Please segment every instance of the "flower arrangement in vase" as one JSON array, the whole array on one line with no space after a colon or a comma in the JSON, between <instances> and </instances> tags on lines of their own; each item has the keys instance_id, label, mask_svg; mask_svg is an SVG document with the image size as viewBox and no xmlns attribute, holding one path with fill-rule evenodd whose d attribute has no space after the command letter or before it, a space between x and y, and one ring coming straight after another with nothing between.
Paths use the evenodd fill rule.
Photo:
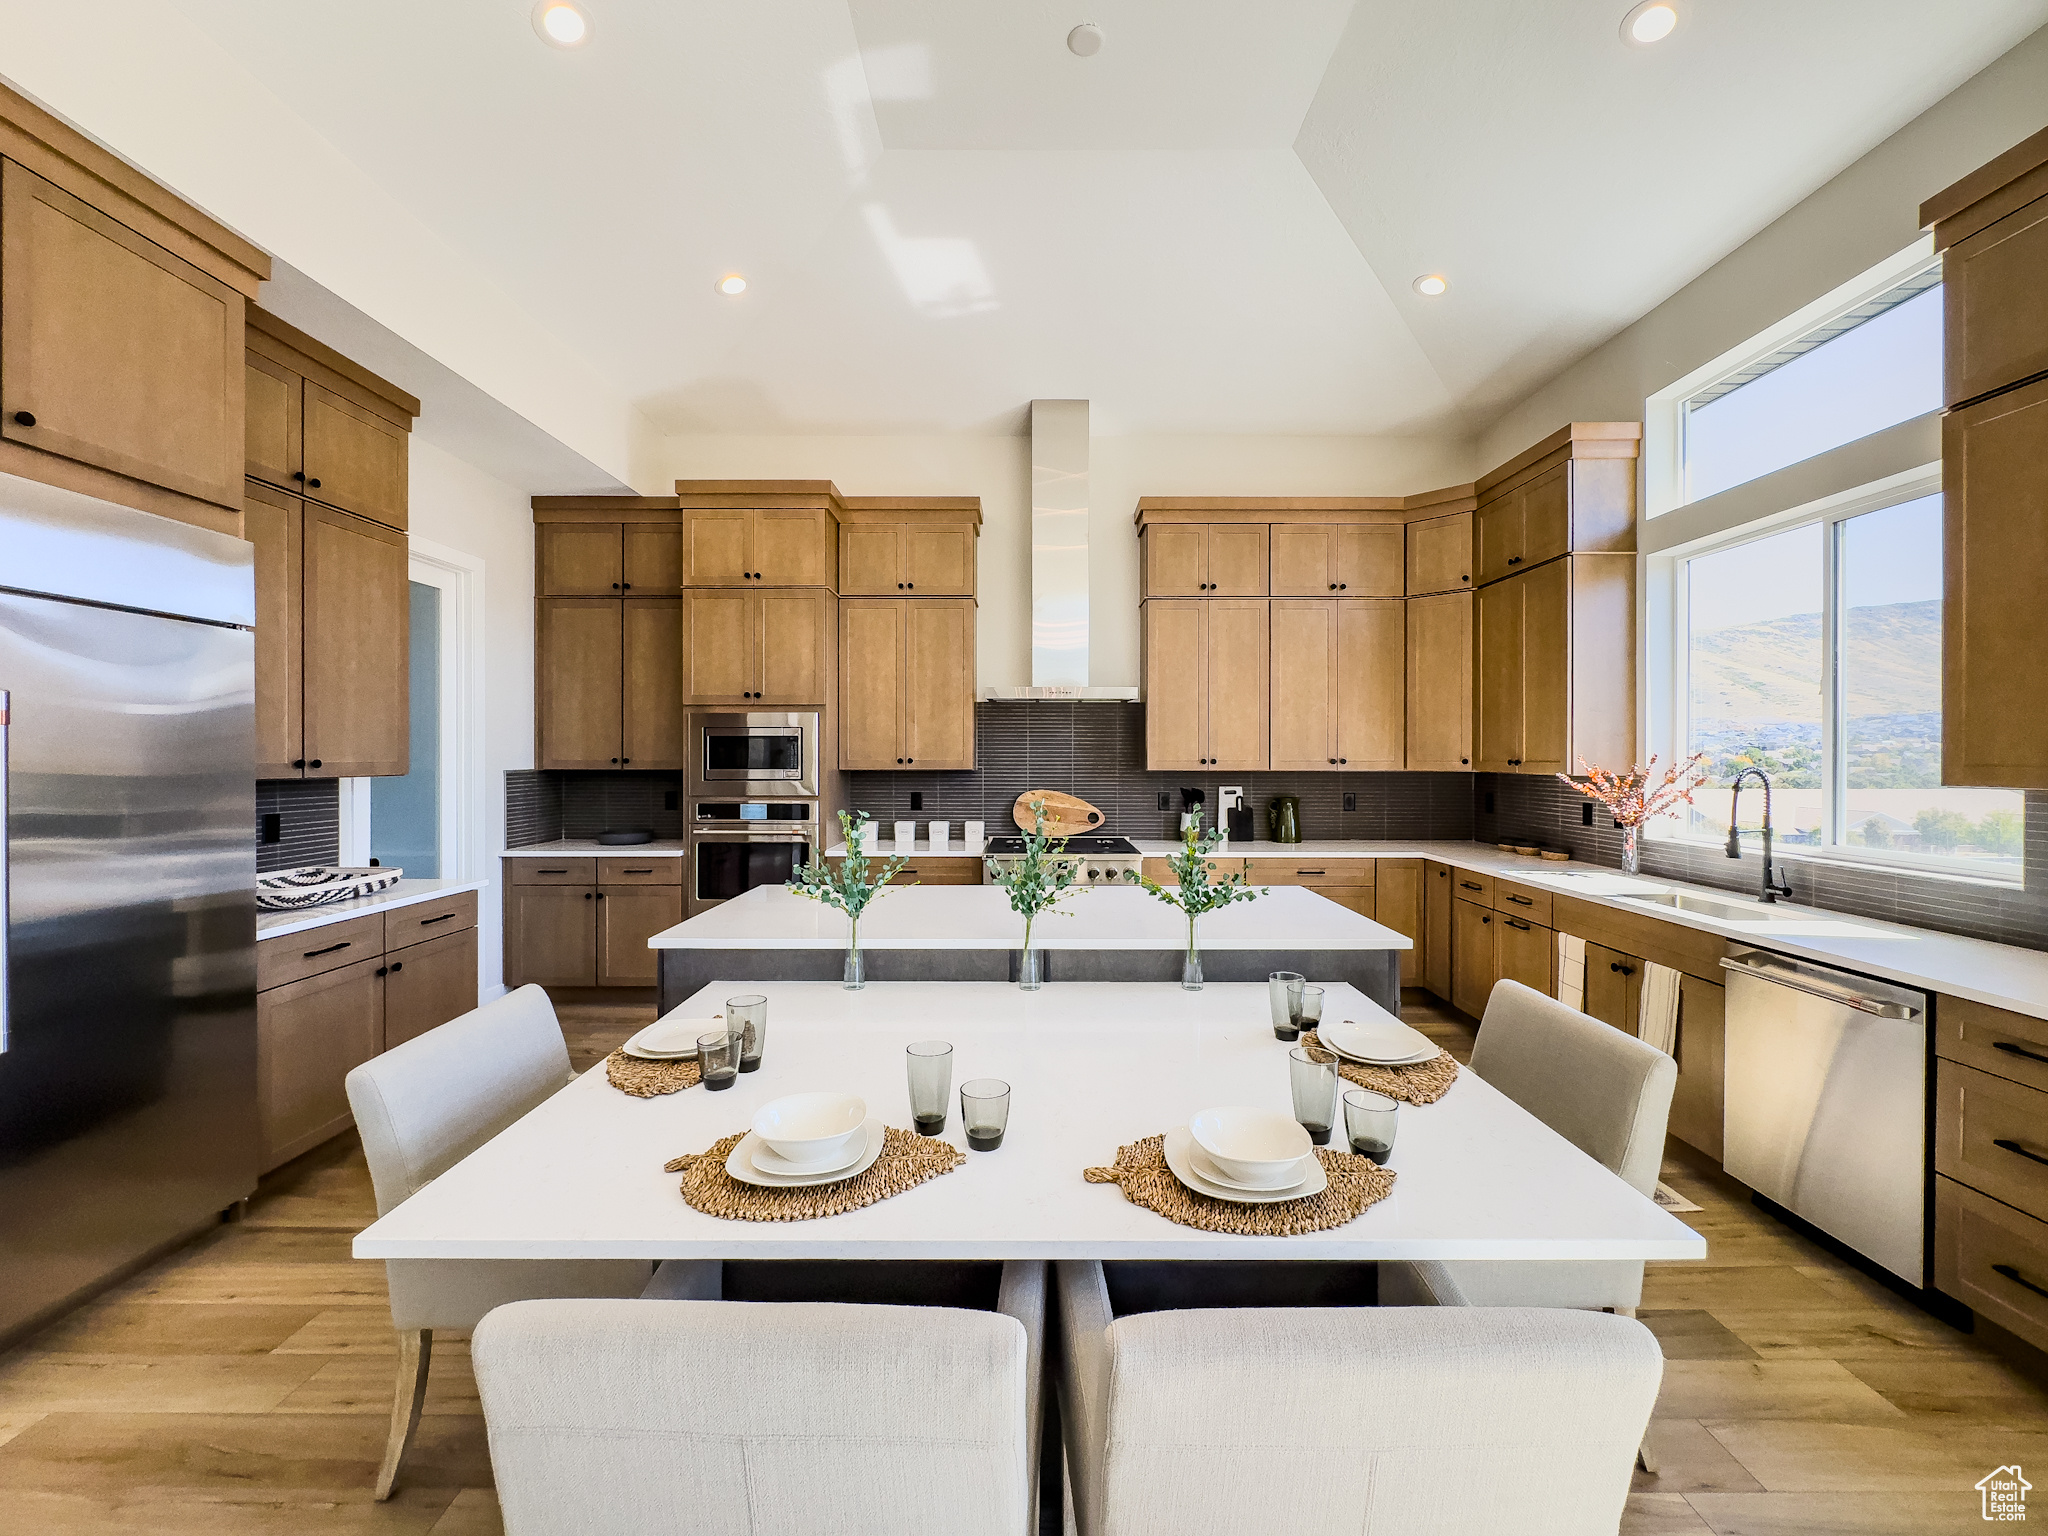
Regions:
<instances>
[{"instance_id":1,"label":"flower arrangement in vase","mask_svg":"<svg viewBox=\"0 0 2048 1536\"><path fill-rule=\"evenodd\" d=\"M1252 888L1242 874L1215 876L1207 859L1226 840L1220 830L1203 836L1197 823L1184 830L1181 851L1168 861L1180 884L1171 887L1140 875L1140 885L1152 895L1184 912L1187 923L1187 942L1182 981L1185 990L1200 990L1203 982L1196 927L1198 917L1238 901L1250 901L1269 893L1269 887Z\"/></svg>"},{"instance_id":2,"label":"flower arrangement in vase","mask_svg":"<svg viewBox=\"0 0 2048 1536\"><path fill-rule=\"evenodd\" d=\"M1653 753L1647 765L1634 765L1624 774L1589 765L1580 758L1581 779L1561 773L1556 776L1567 785L1606 806L1623 833L1622 869L1630 876L1639 872L1638 832L1643 825L1655 817L1692 802L1695 792L1706 784L1706 752L1698 752L1679 762L1673 762L1659 777L1655 773L1658 757Z\"/></svg>"},{"instance_id":3,"label":"flower arrangement in vase","mask_svg":"<svg viewBox=\"0 0 2048 1536\"><path fill-rule=\"evenodd\" d=\"M794 894L843 911L849 916L849 936L842 983L849 990L865 986L863 958L858 945L858 923L864 910L909 862L903 855L883 862L879 874L869 878L869 866L862 835L869 818L866 812L850 813L843 810L838 813L847 852L836 870L822 857L798 868L785 887Z\"/></svg>"},{"instance_id":4,"label":"flower arrangement in vase","mask_svg":"<svg viewBox=\"0 0 2048 1536\"><path fill-rule=\"evenodd\" d=\"M1067 839L1045 837L1045 801L1030 801L1034 824L1032 830L1022 836L1023 854L1001 867L992 859L984 863L990 882L1005 889L1012 909L1024 918L1023 946L1019 967L1019 986L1026 990L1037 990L1044 984L1044 955L1031 944L1033 922L1040 913L1056 909L1058 902L1078 886L1075 862L1065 857Z\"/></svg>"}]
</instances>

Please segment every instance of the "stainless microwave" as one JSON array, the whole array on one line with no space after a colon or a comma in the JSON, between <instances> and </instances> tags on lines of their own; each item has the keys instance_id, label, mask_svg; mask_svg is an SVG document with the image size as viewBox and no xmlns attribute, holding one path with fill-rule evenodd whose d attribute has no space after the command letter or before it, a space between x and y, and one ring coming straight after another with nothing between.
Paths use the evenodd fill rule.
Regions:
<instances>
[{"instance_id":1,"label":"stainless microwave","mask_svg":"<svg viewBox=\"0 0 2048 1536\"><path fill-rule=\"evenodd\" d=\"M821 715L816 711L774 712L756 711L740 713L692 712L689 727L691 794L737 798L778 797L817 797L820 793Z\"/></svg>"}]
</instances>

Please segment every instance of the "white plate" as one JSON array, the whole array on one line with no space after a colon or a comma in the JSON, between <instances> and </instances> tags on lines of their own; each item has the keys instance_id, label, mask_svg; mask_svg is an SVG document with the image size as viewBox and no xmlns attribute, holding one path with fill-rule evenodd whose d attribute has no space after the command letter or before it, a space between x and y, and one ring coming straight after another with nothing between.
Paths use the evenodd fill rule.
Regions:
<instances>
[{"instance_id":1,"label":"white plate","mask_svg":"<svg viewBox=\"0 0 2048 1536\"><path fill-rule=\"evenodd\" d=\"M756 1171L781 1177L796 1177L840 1172L867 1154L869 1138L864 1135L851 1136L849 1147L819 1163L812 1165L799 1164L783 1158L764 1142L751 1152L751 1163Z\"/></svg>"},{"instance_id":2,"label":"white plate","mask_svg":"<svg viewBox=\"0 0 2048 1536\"><path fill-rule=\"evenodd\" d=\"M1186 1187L1204 1195L1237 1203L1258 1204L1310 1197L1327 1189L1327 1178L1319 1158L1309 1156L1307 1177L1295 1187L1281 1191L1247 1191L1214 1183L1199 1172L1188 1153L1198 1150L1188 1129L1183 1125L1166 1133L1163 1152L1169 1169Z\"/></svg>"},{"instance_id":3,"label":"white plate","mask_svg":"<svg viewBox=\"0 0 2048 1536\"><path fill-rule=\"evenodd\" d=\"M724 1026L723 1018L682 1018L668 1016L644 1028L625 1043L623 1049L628 1055L651 1060L689 1060L695 1056L697 1036Z\"/></svg>"},{"instance_id":4,"label":"white plate","mask_svg":"<svg viewBox=\"0 0 2048 1536\"><path fill-rule=\"evenodd\" d=\"M1190 1135L1188 1158L1195 1172L1209 1182L1231 1190L1262 1195L1295 1194L1307 1179L1307 1162L1320 1160L1305 1157L1302 1164L1297 1170L1297 1177L1284 1185L1252 1186L1226 1176L1200 1146Z\"/></svg>"},{"instance_id":5,"label":"white plate","mask_svg":"<svg viewBox=\"0 0 2048 1536\"><path fill-rule=\"evenodd\" d=\"M1383 1013L1379 1018L1324 1020L1317 1029L1319 1040L1338 1054L1365 1063L1387 1065L1406 1064L1429 1059L1437 1052L1437 1046L1420 1032Z\"/></svg>"},{"instance_id":6,"label":"white plate","mask_svg":"<svg viewBox=\"0 0 2048 1536\"><path fill-rule=\"evenodd\" d=\"M871 1117L862 1128L868 1133L866 1149L860 1158L844 1169L821 1173L783 1176L764 1172L758 1169L752 1160L756 1153L767 1151L764 1143L750 1131L727 1157L726 1172L737 1181L762 1187L798 1187L838 1182L858 1175L874 1164L885 1146L885 1129L880 1119Z\"/></svg>"},{"instance_id":7,"label":"white plate","mask_svg":"<svg viewBox=\"0 0 2048 1536\"><path fill-rule=\"evenodd\" d=\"M1427 1050L1405 1059L1395 1060L1350 1055L1340 1050L1334 1053L1345 1062L1360 1065L1389 1067L1424 1063L1434 1059L1439 1053L1439 1048L1432 1046Z\"/></svg>"}]
</instances>

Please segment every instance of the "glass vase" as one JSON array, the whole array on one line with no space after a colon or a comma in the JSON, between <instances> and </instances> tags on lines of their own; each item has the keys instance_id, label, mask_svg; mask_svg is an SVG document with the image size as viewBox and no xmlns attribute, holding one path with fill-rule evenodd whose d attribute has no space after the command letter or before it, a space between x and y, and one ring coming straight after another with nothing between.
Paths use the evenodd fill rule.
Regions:
<instances>
[{"instance_id":1,"label":"glass vase","mask_svg":"<svg viewBox=\"0 0 2048 1536\"><path fill-rule=\"evenodd\" d=\"M1639 874L1638 828L1632 825L1622 827L1621 869L1625 874L1633 876Z\"/></svg>"},{"instance_id":2,"label":"glass vase","mask_svg":"<svg viewBox=\"0 0 2048 1536\"><path fill-rule=\"evenodd\" d=\"M1044 986L1046 977L1045 950L1036 948L1026 948L1020 952L1018 967L1018 984L1021 990L1040 990Z\"/></svg>"},{"instance_id":3,"label":"glass vase","mask_svg":"<svg viewBox=\"0 0 2048 1536\"><path fill-rule=\"evenodd\" d=\"M845 954L843 970L843 987L848 990L857 990L865 987L864 957L857 947L849 946Z\"/></svg>"},{"instance_id":4,"label":"glass vase","mask_svg":"<svg viewBox=\"0 0 2048 1536\"><path fill-rule=\"evenodd\" d=\"M1188 943L1184 958L1181 984L1184 990L1202 990L1203 980L1201 960L1197 947L1194 920L1189 920Z\"/></svg>"}]
</instances>

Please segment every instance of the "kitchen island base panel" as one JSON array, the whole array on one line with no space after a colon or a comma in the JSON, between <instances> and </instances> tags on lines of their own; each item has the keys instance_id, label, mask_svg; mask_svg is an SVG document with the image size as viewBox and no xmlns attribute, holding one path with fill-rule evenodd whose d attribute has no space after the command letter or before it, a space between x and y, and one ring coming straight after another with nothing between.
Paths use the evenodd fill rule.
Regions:
<instances>
[{"instance_id":1,"label":"kitchen island base panel","mask_svg":"<svg viewBox=\"0 0 2048 1536\"><path fill-rule=\"evenodd\" d=\"M1399 1011L1399 951L1387 950L1218 950L1202 952L1204 976L1208 982L1265 982L1274 971L1295 971L1322 984L1347 983L1398 1018ZM661 950L659 1006L664 1015L718 977L744 976L767 981L838 981L842 975L843 951L793 948L731 949L679 948ZM929 950L869 948L862 951L868 981L1015 982L1019 950ZM1178 950L1044 950L1049 982L1179 982L1184 954Z\"/></svg>"}]
</instances>

